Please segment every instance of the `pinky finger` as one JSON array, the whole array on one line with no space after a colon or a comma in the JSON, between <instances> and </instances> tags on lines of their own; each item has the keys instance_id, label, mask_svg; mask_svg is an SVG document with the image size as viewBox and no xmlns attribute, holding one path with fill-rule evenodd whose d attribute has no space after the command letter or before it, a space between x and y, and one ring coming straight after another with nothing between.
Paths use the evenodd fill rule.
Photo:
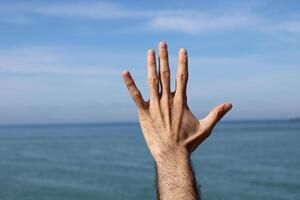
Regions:
<instances>
[{"instance_id":1,"label":"pinky finger","mask_svg":"<svg viewBox=\"0 0 300 200\"><path fill-rule=\"evenodd\" d=\"M126 86L136 105L138 109L140 109L144 107L145 103L142 96L140 92L136 86L135 83L130 74L129 71L124 71L123 74L123 78Z\"/></svg>"}]
</instances>

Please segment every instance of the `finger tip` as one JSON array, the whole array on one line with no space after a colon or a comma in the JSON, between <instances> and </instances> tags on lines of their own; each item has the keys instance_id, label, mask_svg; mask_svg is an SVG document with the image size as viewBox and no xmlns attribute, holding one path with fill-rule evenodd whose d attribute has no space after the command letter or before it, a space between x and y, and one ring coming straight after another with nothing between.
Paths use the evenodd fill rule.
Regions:
<instances>
[{"instance_id":1,"label":"finger tip","mask_svg":"<svg viewBox=\"0 0 300 200\"><path fill-rule=\"evenodd\" d=\"M159 43L159 47L162 48L167 48L167 43L163 41L160 41Z\"/></svg>"},{"instance_id":2,"label":"finger tip","mask_svg":"<svg viewBox=\"0 0 300 200\"><path fill-rule=\"evenodd\" d=\"M180 48L179 53L185 55L187 54L187 49L185 48Z\"/></svg>"},{"instance_id":3,"label":"finger tip","mask_svg":"<svg viewBox=\"0 0 300 200\"><path fill-rule=\"evenodd\" d=\"M122 73L123 76L126 76L130 73L129 72L128 70L124 70Z\"/></svg>"},{"instance_id":4,"label":"finger tip","mask_svg":"<svg viewBox=\"0 0 300 200\"><path fill-rule=\"evenodd\" d=\"M228 102L226 103L225 103L224 107L226 110L227 111L231 110L233 106L232 103Z\"/></svg>"},{"instance_id":5,"label":"finger tip","mask_svg":"<svg viewBox=\"0 0 300 200\"><path fill-rule=\"evenodd\" d=\"M155 50L151 48L150 49L149 48L147 52L150 56L151 55L155 53Z\"/></svg>"}]
</instances>

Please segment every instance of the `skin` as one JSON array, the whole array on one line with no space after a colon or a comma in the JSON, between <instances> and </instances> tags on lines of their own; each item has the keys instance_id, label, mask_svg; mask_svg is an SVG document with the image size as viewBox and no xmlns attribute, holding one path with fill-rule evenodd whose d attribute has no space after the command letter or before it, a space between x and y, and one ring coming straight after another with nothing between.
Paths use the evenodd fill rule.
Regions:
<instances>
[{"instance_id":1,"label":"skin","mask_svg":"<svg viewBox=\"0 0 300 200\"><path fill-rule=\"evenodd\" d=\"M192 170L190 158L191 154L211 133L216 124L232 107L232 103L224 103L217 106L203 119L199 120L193 115L188 106L186 92L188 76L188 57L186 49L180 49L178 55L178 68L176 78L176 88L174 92L170 92L170 70L168 56L167 44L161 41L158 46L158 71L157 66L155 52L153 49L148 50L147 55L148 77L148 83L150 91L150 99L145 101L135 84L128 70L123 72L123 76L125 84L135 103L137 108L138 117L143 134L147 145L157 166L158 192L158 199L167 200L191 200L198 199L195 177Z\"/></svg>"}]
</instances>

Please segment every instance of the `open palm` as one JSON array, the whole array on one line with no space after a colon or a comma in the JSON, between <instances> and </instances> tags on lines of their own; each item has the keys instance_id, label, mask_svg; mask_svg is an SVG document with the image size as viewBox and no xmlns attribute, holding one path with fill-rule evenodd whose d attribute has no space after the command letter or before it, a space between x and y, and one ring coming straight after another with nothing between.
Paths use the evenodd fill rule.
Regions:
<instances>
[{"instance_id":1,"label":"open palm","mask_svg":"<svg viewBox=\"0 0 300 200\"><path fill-rule=\"evenodd\" d=\"M176 78L176 90L173 92L170 91L170 70L168 58L167 43L160 42L159 46L158 57L159 58L158 71L155 59L155 51L150 49L147 54L148 76L148 83L150 91L150 97L149 101L145 101L135 84L128 70L123 72L124 81L137 107L139 120L146 142L155 160L162 156L174 151L184 151L190 153L194 151L210 134L216 124L233 106L229 103L224 103L217 106L203 119L199 120L193 115L188 106L186 92L188 76L188 58L186 49L179 49L178 68Z\"/></svg>"}]
</instances>

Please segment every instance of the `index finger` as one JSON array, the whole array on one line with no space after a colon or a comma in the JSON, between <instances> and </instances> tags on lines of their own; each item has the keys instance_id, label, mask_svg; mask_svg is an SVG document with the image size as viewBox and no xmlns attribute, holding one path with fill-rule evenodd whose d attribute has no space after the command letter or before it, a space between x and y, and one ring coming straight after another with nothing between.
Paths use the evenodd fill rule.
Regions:
<instances>
[{"instance_id":1,"label":"index finger","mask_svg":"<svg viewBox=\"0 0 300 200\"><path fill-rule=\"evenodd\" d=\"M145 102L139 90L136 86L134 81L129 72L130 71L124 71L123 74L124 81L127 88L138 109L144 108Z\"/></svg>"}]
</instances>

